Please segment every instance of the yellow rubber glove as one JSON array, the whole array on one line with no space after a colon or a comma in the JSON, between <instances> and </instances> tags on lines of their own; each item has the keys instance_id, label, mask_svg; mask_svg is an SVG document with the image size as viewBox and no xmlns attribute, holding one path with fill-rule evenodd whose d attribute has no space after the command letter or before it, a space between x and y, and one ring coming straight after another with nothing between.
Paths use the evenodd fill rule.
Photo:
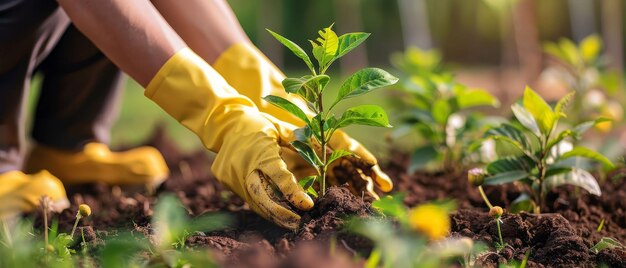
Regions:
<instances>
[{"instance_id":1,"label":"yellow rubber glove","mask_svg":"<svg viewBox=\"0 0 626 268\"><path fill-rule=\"evenodd\" d=\"M227 49L216 61L213 66L239 93L248 97L258 106L260 111L270 114L280 120L300 127L305 124L301 120L289 113L263 100L263 96L270 95L280 96L289 100L297 105L311 117L312 113L307 107L304 101L294 94L287 94L282 85L285 75L255 47L248 43L238 43ZM393 187L391 180L380 168L375 157L359 143L341 131L336 131L329 143L330 149L341 149L353 152L357 157L348 157L334 163L329 169L328 178L331 184L339 184L348 183L353 193L359 196L365 192L377 199L378 197L374 190L374 183L382 192L389 192ZM308 165L296 154L292 155L288 152L282 155L290 169L298 174L311 175L311 170L307 169ZM344 172L333 172L340 170Z\"/></svg>"},{"instance_id":2,"label":"yellow rubber glove","mask_svg":"<svg viewBox=\"0 0 626 268\"><path fill-rule=\"evenodd\" d=\"M239 94L211 67L202 59L189 49L185 48L177 53L164 64L146 88L145 94L186 127L197 134L206 148L218 154L211 168L218 180L248 202L251 208L265 218L285 228L294 229L299 226L300 216L277 202L280 198L275 191L274 185L286 200L298 209L307 210L313 208L313 201L297 183L295 178L280 157L281 145L287 146L293 135L289 130L282 128L282 124L275 124L276 119L260 112L248 98Z\"/></svg>"}]
</instances>

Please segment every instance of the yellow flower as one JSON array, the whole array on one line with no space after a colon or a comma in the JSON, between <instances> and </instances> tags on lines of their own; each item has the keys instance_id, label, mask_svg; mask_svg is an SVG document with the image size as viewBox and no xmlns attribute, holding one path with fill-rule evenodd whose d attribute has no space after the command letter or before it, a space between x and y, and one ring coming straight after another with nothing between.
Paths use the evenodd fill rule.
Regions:
<instances>
[{"instance_id":1,"label":"yellow flower","mask_svg":"<svg viewBox=\"0 0 626 268\"><path fill-rule=\"evenodd\" d=\"M450 220L447 212L444 208L431 204L423 204L412 209L409 213L409 221L410 227L414 230L422 233L429 237L432 240L438 240L447 236L450 230Z\"/></svg>"},{"instance_id":2,"label":"yellow flower","mask_svg":"<svg viewBox=\"0 0 626 268\"><path fill-rule=\"evenodd\" d=\"M88 205L84 204L81 204L79 207L79 214L83 217L87 217L91 215L91 209Z\"/></svg>"}]
</instances>

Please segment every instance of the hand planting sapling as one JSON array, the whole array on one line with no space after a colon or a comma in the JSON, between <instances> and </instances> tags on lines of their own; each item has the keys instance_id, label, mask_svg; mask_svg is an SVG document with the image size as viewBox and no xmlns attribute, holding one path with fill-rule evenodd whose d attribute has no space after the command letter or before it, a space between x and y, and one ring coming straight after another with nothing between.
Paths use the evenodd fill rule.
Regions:
<instances>
[{"instance_id":1,"label":"hand planting sapling","mask_svg":"<svg viewBox=\"0 0 626 268\"><path fill-rule=\"evenodd\" d=\"M281 81L287 93L297 95L305 101L310 112L304 110L285 98L271 95L264 97L266 101L283 109L296 116L304 122L305 126L295 131L296 140L290 143L295 149L318 173L301 179L300 183L309 194L317 197L317 193L312 186L317 182L323 196L326 192L326 174L330 164L342 157L354 154L343 150L336 150L329 152L328 144L335 131L350 125L364 125L382 127L390 127L387 115L381 107L374 105L362 105L346 109L341 116L337 117L333 114L333 109L337 104L346 99L362 95L375 89L394 84L399 80L385 71L377 68L365 68L358 71L344 81L335 100L329 105L325 105L323 98L324 92L331 78L326 73L332 63L346 54L366 40L369 33L349 33L339 36L331 29L332 25L319 31L319 37L314 40L310 40L312 47L312 53L317 62L316 67L306 52L296 44L278 34L268 30L276 39L304 61L311 73L298 78L287 78Z\"/></svg>"},{"instance_id":2,"label":"hand planting sapling","mask_svg":"<svg viewBox=\"0 0 626 268\"><path fill-rule=\"evenodd\" d=\"M535 92L527 87L524 93L522 104L513 104L512 110L521 127L508 123L504 123L487 131L486 138L495 140L509 145L516 154L502 154L499 158L486 166L484 183L491 185L518 182L525 186L527 192L517 199L512 206L521 206L532 207L535 212L539 213L541 208L545 206L544 201L545 196L550 189L562 185L568 184L580 187L595 195L601 195L600 188L595 178L576 161L579 158L586 158L603 164L606 170L613 167L613 163L603 155L585 147L579 146L562 146L570 139L579 139L584 132L595 125L607 121L602 118L582 123L570 129L559 130L559 120L565 116L565 111L574 93L570 93L561 99L553 109Z\"/></svg>"}]
</instances>

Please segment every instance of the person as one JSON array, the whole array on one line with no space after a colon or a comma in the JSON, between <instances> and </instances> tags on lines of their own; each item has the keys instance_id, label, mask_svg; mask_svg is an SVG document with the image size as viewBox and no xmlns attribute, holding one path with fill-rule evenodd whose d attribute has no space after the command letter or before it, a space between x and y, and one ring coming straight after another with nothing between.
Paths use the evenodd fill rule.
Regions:
<instances>
[{"instance_id":1,"label":"person","mask_svg":"<svg viewBox=\"0 0 626 268\"><path fill-rule=\"evenodd\" d=\"M281 205L277 199L284 198L297 210L310 210L314 203L298 184L296 179L311 174L312 170L290 146L295 128L304 125L298 119L261 99L269 94L285 97L307 109L296 96L286 94L281 85L284 76L249 40L225 0L191 0L182 2L174 0L0 0L0 184L0 215L31 211L38 206L41 196L48 196L57 209L67 208L68 203L63 184L102 182L110 184L135 184L158 185L167 177L168 171L161 155L153 148L145 147L112 153L107 144L121 89L123 71L145 88L145 95L183 125L196 134L207 149L217 153L211 168L217 179L246 201L252 210L281 227L296 229L301 218L294 210ZM380 169L374 156L361 145L344 133L338 132L329 143L331 148L350 150L358 156L345 158L340 165L354 175L349 177L336 175L331 168L328 178L332 184L348 183L353 194L376 197L375 186L384 191L392 190L392 182ZM36 144L27 156L23 157L24 121L22 112L30 80L35 72L42 73L41 93L34 117L32 137ZM279 189L280 196L273 192L273 188Z\"/></svg>"}]
</instances>

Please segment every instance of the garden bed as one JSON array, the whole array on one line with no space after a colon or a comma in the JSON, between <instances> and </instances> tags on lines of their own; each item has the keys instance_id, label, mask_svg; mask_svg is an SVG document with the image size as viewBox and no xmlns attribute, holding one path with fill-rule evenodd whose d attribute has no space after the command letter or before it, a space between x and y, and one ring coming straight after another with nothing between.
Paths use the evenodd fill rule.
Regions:
<instances>
[{"instance_id":1,"label":"garden bed","mask_svg":"<svg viewBox=\"0 0 626 268\"><path fill-rule=\"evenodd\" d=\"M333 187L313 210L303 215L303 225L298 231L292 232L277 227L251 212L242 200L216 182L210 173L211 158L204 152L182 155L160 131L150 144L158 148L164 155L171 170L171 177L158 189L158 193L171 192L179 197L191 215L217 211L226 212L234 217L234 224L227 229L203 233L197 232L186 240L187 246L211 248L215 260L224 267L324 267L328 266L339 267L362 266L373 245L368 240L343 230L344 219L349 216L368 217L375 213L369 204L352 195L344 187ZM479 256L481 266L496 267L498 262L505 263L522 259L530 249L528 267L575 266L595 266L601 262L613 267L626 267L626 252L618 249L604 250L597 254L591 253L590 248L603 237L611 237L626 242L626 218L624 211L626 200L626 182L622 179L616 183L610 182L601 183L603 193L601 197L592 196L583 191L575 191L573 187L562 187L548 196L549 212L541 215L505 213L503 217L503 237L508 246L498 253L493 252ZM392 157L383 169L394 179L395 191L406 193L405 204L409 206L432 200L456 199L458 210L451 215L452 236L465 236L489 245L497 238L495 224L476 189L468 184L465 174L406 174L407 157L400 153L392 153ZM60 214L60 228L71 229L78 204L87 203L95 213L83 223L96 231L86 233L86 238L93 245L101 244L108 234L130 230L151 234L150 218L156 198L138 193L127 193L116 187L97 185L69 189L72 207ZM500 187L485 187L486 193L494 204L505 207L520 194L511 184ZM605 223L601 231L596 231L603 218Z\"/></svg>"}]
</instances>

